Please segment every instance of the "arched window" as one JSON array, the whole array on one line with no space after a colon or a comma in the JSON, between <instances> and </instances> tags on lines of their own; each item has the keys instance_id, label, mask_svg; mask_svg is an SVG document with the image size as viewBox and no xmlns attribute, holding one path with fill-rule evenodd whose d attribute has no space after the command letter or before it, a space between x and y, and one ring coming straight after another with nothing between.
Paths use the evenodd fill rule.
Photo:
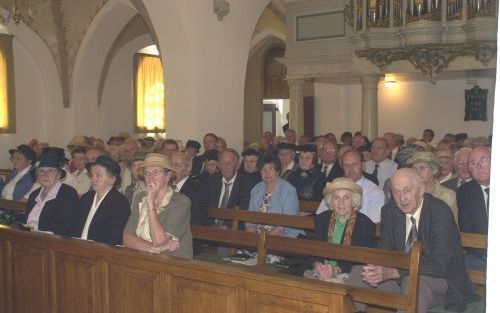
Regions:
<instances>
[{"instance_id":1,"label":"arched window","mask_svg":"<svg viewBox=\"0 0 500 313\"><path fill-rule=\"evenodd\" d=\"M165 132L165 113L164 94L163 71L160 57L158 56L139 53L134 56L135 73L134 77L135 105L135 131L139 133L161 133Z\"/></svg>"},{"instance_id":2,"label":"arched window","mask_svg":"<svg viewBox=\"0 0 500 313\"><path fill-rule=\"evenodd\" d=\"M0 34L0 133L15 133L16 129L15 124L15 95L14 72L13 64L12 35Z\"/></svg>"}]
</instances>

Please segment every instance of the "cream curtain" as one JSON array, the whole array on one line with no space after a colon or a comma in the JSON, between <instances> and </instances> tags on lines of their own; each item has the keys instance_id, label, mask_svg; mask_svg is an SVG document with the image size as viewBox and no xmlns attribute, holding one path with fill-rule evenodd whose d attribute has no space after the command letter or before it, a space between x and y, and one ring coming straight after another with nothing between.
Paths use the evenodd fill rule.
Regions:
<instances>
[{"instance_id":1,"label":"cream curtain","mask_svg":"<svg viewBox=\"0 0 500 313\"><path fill-rule=\"evenodd\" d=\"M135 87L136 117L136 131L141 132L164 132L165 126L165 114L164 93L163 72L160 58L156 56L137 54L136 59Z\"/></svg>"}]
</instances>

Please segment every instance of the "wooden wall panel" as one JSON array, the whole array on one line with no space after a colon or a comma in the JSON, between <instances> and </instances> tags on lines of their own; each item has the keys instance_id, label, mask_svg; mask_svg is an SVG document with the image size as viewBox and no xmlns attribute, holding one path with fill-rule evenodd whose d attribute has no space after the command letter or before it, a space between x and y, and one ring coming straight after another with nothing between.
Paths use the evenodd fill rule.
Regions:
<instances>
[{"instance_id":1,"label":"wooden wall panel","mask_svg":"<svg viewBox=\"0 0 500 313\"><path fill-rule=\"evenodd\" d=\"M88 258L59 253L55 253L53 273L55 273L54 277L53 300L56 312L65 313L65 312L80 313L90 313L98 311L100 295L100 286L99 282L97 260Z\"/></svg>"},{"instance_id":2,"label":"wooden wall panel","mask_svg":"<svg viewBox=\"0 0 500 313\"><path fill-rule=\"evenodd\" d=\"M233 313L237 312L236 307L236 297L237 291L236 287L220 285L215 283L207 283L193 279L178 277L171 277L171 284L172 287L170 293L171 307L171 311L177 313L207 312L208 313Z\"/></svg>"},{"instance_id":3,"label":"wooden wall panel","mask_svg":"<svg viewBox=\"0 0 500 313\"><path fill-rule=\"evenodd\" d=\"M150 312L163 312L161 299L165 286L161 282L160 273L111 263L108 263L108 292L109 299L105 302L109 304L108 311L111 313L115 312L120 313L135 312L139 313Z\"/></svg>"},{"instance_id":4,"label":"wooden wall panel","mask_svg":"<svg viewBox=\"0 0 500 313\"><path fill-rule=\"evenodd\" d=\"M285 297L285 294L279 296L270 294L266 294L258 292L249 292L248 302L249 308L248 313L324 313L330 313L330 305L311 302L300 299L289 298Z\"/></svg>"},{"instance_id":5,"label":"wooden wall panel","mask_svg":"<svg viewBox=\"0 0 500 313\"><path fill-rule=\"evenodd\" d=\"M48 251L43 247L37 247L29 245L14 243L13 241L12 246L12 259L16 261L12 263L12 275L13 279L12 294L13 312L26 313L26 312L49 313L49 291L48 268Z\"/></svg>"}]
</instances>

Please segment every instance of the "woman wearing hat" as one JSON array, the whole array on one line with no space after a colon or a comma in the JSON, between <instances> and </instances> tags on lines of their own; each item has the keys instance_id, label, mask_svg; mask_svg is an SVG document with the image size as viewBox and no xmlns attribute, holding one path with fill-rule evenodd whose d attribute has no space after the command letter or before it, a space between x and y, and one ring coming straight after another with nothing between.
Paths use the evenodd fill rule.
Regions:
<instances>
[{"instance_id":1,"label":"woman wearing hat","mask_svg":"<svg viewBox=\"0 0 500 313\"><path fill-rule=\"evenodd\" d=\"M262 181L253 187L250 200L249 211L280 214L299 215L299 204L297 194L295 189L290 183L279 177L281 167L279 158L273 155L265 155L259 160L258 169L262 177ZM247 223L246 230L255 232L264 229L268 230L272 235L281 235L291 237L296 237L301 231L297 229L286 228L267 225L259 225Z\"/></svg>"},{"instance_id":2,"label":"woman wearing hat","mask_svg":"<svg viewBox=\"0 0 500 313\"><path fill-rule=\"evenodd\" d=\"M74 236L82 238L112 245L118 245L122 243L123 230L126 224L130 214L130 206L126 197L117 190L117 186L119 186L121 181L120 176L120 167L118 163L108 156L100 156L93 162L86 163L87 170L90 175L91 185L91 190L82 195L74 229Z\"/></svg>"},{"instance_id":3,"label":"woman wearing hat","mask_svg":"<svg viewBox=\"0 0 500 313\"><path fill-rule=\"evenodd\" d=\"M426 192L443 201L450 207L454 215L456 221L458 221L458 209L456 199L456 193L453 191L443 186L436 180L440 169L438 157L434 153L430 152L417 151L413 155L407 162L407 164L413 167L417 172L420 178Z\"/></svg>"},{"instance_id":4,"label":"woman wearing hat","mask_svg":"<svg viewBox=\"0 0 500 313\"><path fill-rule=\"evenodd\" d=\"M66 174L62 167L63 160L58 155L51 153L46 153L41 156L39 164L35 171L36 177L40 187L32 192L29 196L26 208L26 223L28 227L39 230L52 232L58 235L67 236L71 236L71 226L73 221L74 213L78 205L78 195L75 189L67 184L63 184L62 181Z\"/></svg>"},{"instance_id":5,"label":"woman wearing hat","mask_svg":"<svg viewBox=\"0 0 500 313\"><path fill-rule=\"evenodd\" d=\"M260 152L251 148L249 148L242 152L243 159L239 171L240 173L244 173L250 176L255 184L259 183L262 180L260 172L258 168L259 159L261 158Z\"/></svg>"},{"instance_id":6,"label":"woman wearing hat","mask_svg":"<svg viewBox=\"0 0 500 313\"><path fill-rule=\"evenodd\" d=\"M35 181L31 174L31 170L36 160L36 155L34 150L27 145L23 144L14 149L9 150L11 157L10 159L14 168L10 174L6 178L4 182L0 182L0 192L1 198L17 201L21 200L30 190Z\"/></svg>"},{"instance_id":7,"label":"woman wearing hat","mask_svg":"<svg viewBox=\"0 0 500 313\"><path fill-rule=\"evenodd\" d=\"M348 178L340 177L327 184L324 190L324 198L329 208L330 209L318 215L315 220L316 239L322 241L347 246L351 245L356 246L373 247L375 242L375 225L365 214L356 211L360 208L362 202L362 188ZM307 270L303 275L307 277L327 281L334 281L337 276L342 273L349 273L354 263L332 260L317 260L313 265L311 270Z\"/></svg>"},{"instance_id":8,"label":"woman wearing hat","mask_svg":"<svg viewBox=\"0 0 500 313\"><path fill-rule=\"evenodd\" d=\"M140 250L149 251L191 259L193 258L193 245L190 227L191 203L189 198L173 191L172 185L175 180L175 171L169 159L165 155L156 153L149 153L141 166L146 185L146 191L137 195L132 206L132 212L123 234L123 244L128 247Z\"/></svg>"},{"instance_id":9,"label":"woman wearing hat","mask_svg":"<svg viewBox=\"0 0 500 313\"><path fill-rule=\"evenodd\" d=\"M326 177L317 167L317 149L315 145L311 144L298 146L299 156L299 167L296 171L292 172L288 178L288 180L296 189L300 200L307 200L318 201L322 200L323 196L322 192L326 184Z\"/></svg>"}]
</instances>

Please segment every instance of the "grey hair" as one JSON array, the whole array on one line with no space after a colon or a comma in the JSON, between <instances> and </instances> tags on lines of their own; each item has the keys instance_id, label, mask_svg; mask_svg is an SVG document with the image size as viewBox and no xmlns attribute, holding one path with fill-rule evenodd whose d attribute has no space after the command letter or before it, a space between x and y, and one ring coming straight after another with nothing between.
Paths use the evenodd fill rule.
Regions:
<instances>
[{"instance_id":1,"label":"grey hair","mask_svg":"<svg viewBox=\"0 0 500 313\"><path fill-rule=\"evenodd\" d=\"M361 207L362 203L362 196L357 193L347 189L337 189L332 192L328 194L324 197L324 199L328 207L328 208L332 209L333 205L333 197L334 193L338 190L346 190L350 192L351 193L352 203L354 209L357 210Z\"/></svg>"}]
</instances>

